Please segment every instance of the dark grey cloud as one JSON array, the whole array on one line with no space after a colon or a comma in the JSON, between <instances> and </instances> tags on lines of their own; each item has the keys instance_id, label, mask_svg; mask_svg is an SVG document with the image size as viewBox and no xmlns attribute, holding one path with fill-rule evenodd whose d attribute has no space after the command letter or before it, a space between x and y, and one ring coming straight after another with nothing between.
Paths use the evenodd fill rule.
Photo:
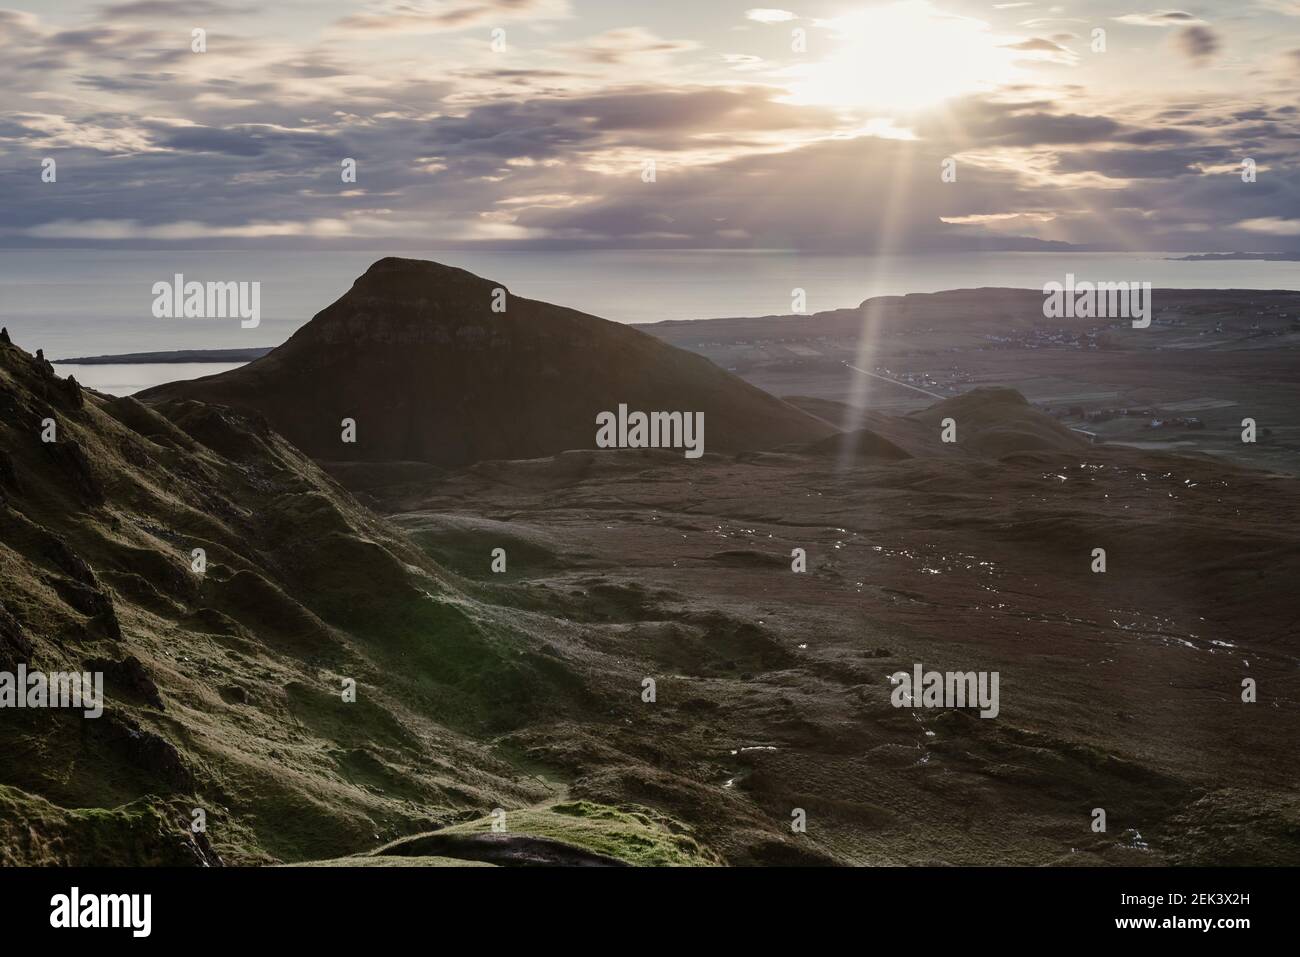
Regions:
<instances>
[{"instance_id":1,"label":"dark grey cloud","mask_svg":"<svg viewBox=\"0 0 1300 957\"><path fill-rule=\"evenodd\" d=\"M0 117L0 142L10 141L16 144L40 135L38 131L13 118L7 117Z\"/></svg>"},{"instance_id":2,"label":"dark grey cloud","mask_svg":"<svg viewBox=\"0 0 1300 957\"><path fill-rule=\"evenodd\" d=\"M144 127L154 132L154 146L164 149L203 153L220 153L238 157L260 156L273 150L292 155L295 160L312 161L311 157L327 158L336 155L341 147L335 136L306 131L286 130L260 124L247 124L222 128L195 126L166 127L151 122Z\"/></svg>"},{"instance_id":3,"label":"dark grey cloud","mask_svg":"<svg viewBox=\"0 0 1300 957\"><path fill-rule=\"evenodd\" d=\"M1187 27L1179 31L1175 36L1178 47L1188 58L1199 64L1207 62L1221 47L1221 41L1218 35L1208 27L1196 25Z\"/></svg>"},{"instance_id":4,"label":"dark grey cloud","mask_svg":"<svg viewBox=\"0 0 1300 957\"><path fill-rule=\"evenodd\" d=\"M1151 146L1160 145L1173 146L1196 142L1201 138L1199 134L1190 129L1181 128L1176 126L1155 126L1148 128L1131 129L1114 137L1114 142L1137 146ZM1192 119L1192 115L1181 115L1179 119L1186 120Z\"/></svg>"},{"instance_id":5,"label":"dark grey cloud","mask_svg":"<svg viewBox=\"0 0 1300 957\"><path fill-rule=\"evenodd\" d=\"M425 150L443 156L454 155L501 160L521 158L548 159L567 154L576 149L592 147L599 141L599 134L587 118L546 114L526 104L501 103L480 107L461 117L440 117L430 122L424 140L428 145Z\"/></svg>"},{"instance_id":6,"label":"dark grey cloud","mask_svg":"<svg viewBox=\"0 0 1300 957\"><path fill-rule=\"evenodd\" d=\"M94 74L84 74L77 77L76 81L79 86L102 91L117 93L151 91L164 84L172 82L177 78L176 74L164 73L138 73L116 75Z\"/></svg>"},{"instance_id":7,"label":"dark grey cloud","mask_svg":"<svg viewBox=\"0 0 1300 957\"><path fill-rule=\"evenodd\" d=\"M941 155L930 145L868 137L842 141L827 141L790 153L746 157L708 167L661 173L654 184L644 184L634 170L604 185L602 199L575 208L526 211L522 223L564 236L600 236L625 245L654 244L657 237L683 235L705 243L728 245L727 236L744 237L742 245L851 250L942 245L954 230L938 222L956 196L936 189ZM972 172L970 191L996 195L1012 176ZM893 220L889 236L882 233L882 223Z\"/></svg>"},{"instance_id":8,"label":"dark grey cloud","mask_svg":"<svg viewBox=\"0 0 1300 957\"><path fill-rule=\"evenodd\" d=\"M128 19L144 19L214 17L247 13L257 9L252 5L218 2L214 0L130 0L132 1L107 5L102 8L104 18L110 21Z\"/></svg>"},{"instance_id":9,"label":"dark grey cloud","mask_svg":"<svg viewBox=\"0 0 1300 957\"><path fill-rule=\"evenodd\" d=\"M1209 148L1173 150L1144 150L1122 149L1074 151L1060 153L1056 159L1056 168L1067 173L1095 172L1107 177L1119 179L1171 178L1199 173L1202 166L1210 166L1224 162L1223 151Z\"/></svg>"},{"instance_id":10,"label":"dark grey cloud","mask_svg":"<svg viewBox=\"0 0 1300 957\"><path fill-rule=\"evenodd\" d=\"M956 103L950 112L961 117L961 126L972 141L990 145L1027 147L1036 145L1096 143L1109 140L1129 130L1127 126L1107 116L1052 112L1050 102L1040 101L1006 104L979 98L967 98ZM945 128L943 120L937 120L922 126L927 135L942 136Z\"/></svg>"},{"instance_id":11,"label":"dark grey cloud","mask_svg":"<svg viewBox=\"0 0 1300 957\"><path fill-rule=\"evenodd\" d=\"M690 138L698 133L741 135L789 129L815 128L834 119L828 111L773 103L773 91L763 88L729 90L709 87L674 90L635 89L602 93L584 97L548 98L485 104L459 116L440 117L428 122L426 141L445 155L464 154L495 157L545 159L566 153L620 144L658 150L679 150L695 145Z\"/></svg>"}]
</instances>

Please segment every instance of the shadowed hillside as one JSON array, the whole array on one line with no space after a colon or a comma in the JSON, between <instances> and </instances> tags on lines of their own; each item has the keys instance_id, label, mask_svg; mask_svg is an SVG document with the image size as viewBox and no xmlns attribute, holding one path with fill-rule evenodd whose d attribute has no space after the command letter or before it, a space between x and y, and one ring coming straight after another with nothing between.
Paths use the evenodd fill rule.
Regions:
<instances>
[{"instance_id":1,"label":"shadowed hillside","mask_svg":"<svg viewBox=\"0 0 1300 957\"><path fill-rule=\"evenodd\" d=\"M55 376L47 362L7 343L0 352L0 670L103 671L106 705L99 719L65 708L6 709L0 713L0 859L5 863L240 863L325 857L372 848L383 840L534 801L550 792L467 738L527 722L540 699L552 716L583 691L571 677L562 695L543 677L555 660L540 657L524 627L498 625L435 564L371 514L261 421L194 401L165 402L152 409L130 398L110 399ZM207 812L207 833L188 829L194 807ZM343 701L343 679L356 680L356 702ZM195 571L193 549L204 549L207 567ZM41 441L52 421L56 442Z\"/></svg>"},{"instance_id":2,"label":"shadowed hillside","mask_svg":"<svg viewBox=\"0 0 1300 957\"><path fill-rule=\"evenodd\" d=\"M239 369L203 379L167 384L140 394L145 402L192 397L264 414L271 425L313 457L330 460L417 461L456 466L482 460L528 458L595 446L596 415L626 403L630 410L704 412L706 451L734 451L770 448L829 435L834 429L722 370L708 360L629 327L547 303L497 294L500 284L433 262L388 258L376 262L347 293L270 354ZM357 443L340 442L340 421L347 417L357 421ZM504 311L493 311L494 300L504 303Z\"/></svg>"}]
</instances>

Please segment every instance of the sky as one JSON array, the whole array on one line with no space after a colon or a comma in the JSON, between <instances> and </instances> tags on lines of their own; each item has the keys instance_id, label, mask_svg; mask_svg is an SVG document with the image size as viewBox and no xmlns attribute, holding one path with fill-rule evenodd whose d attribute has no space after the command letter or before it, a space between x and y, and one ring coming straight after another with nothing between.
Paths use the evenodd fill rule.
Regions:
<instances>
[{"instance_id":1,"label":"sky","mask_svg":"<svg viewBox=\"0 0 1300 957\"><path fill-rule=\"evenodd\" d=\"M1063 243L1108 250L1300 251L1300 0L1241 0L1166 8L1134 2L814 2L767 7L713 0L381 0L356 4L316 0L128 0L120 3L43 1L0 8L0 247L366 248L481 244L490 248L752 248L854 253L1054 248ZM342 175L346 160L355 160L355 183Z\"/></svg>"}]
</instances>

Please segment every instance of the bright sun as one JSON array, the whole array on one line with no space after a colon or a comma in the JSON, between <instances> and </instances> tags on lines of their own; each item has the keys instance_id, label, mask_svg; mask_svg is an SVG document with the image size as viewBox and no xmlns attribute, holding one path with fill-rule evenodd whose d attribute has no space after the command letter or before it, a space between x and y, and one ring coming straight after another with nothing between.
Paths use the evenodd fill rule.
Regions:
<instances>
[{"instance_id":1,"label":"bright sun","mask_svg":"<svg viewBox=\"0 0 1300 957\"><path fill-rule=\"evenodd\" d=\"M834 50L817 62L791 68L791 92L794 102L904 112L930 107L946 99L983 90L1017 79L1016 52L1008 47L1009 39L994 35L984 21L943 13L924 0L905 0L818 22L829 34L810 31L807 55L813 57L819 42L834 43Z\"/></svg>"}]
</instances>

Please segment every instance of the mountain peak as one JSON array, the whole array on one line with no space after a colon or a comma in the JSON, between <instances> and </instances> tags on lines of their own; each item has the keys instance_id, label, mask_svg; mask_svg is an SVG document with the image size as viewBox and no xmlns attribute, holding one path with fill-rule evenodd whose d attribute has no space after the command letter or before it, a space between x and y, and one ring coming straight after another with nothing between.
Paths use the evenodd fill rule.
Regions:
<instances>
[{"instance_id":1,"label":"mountain peak","mask_svg":"<svg viewBox=\"0 0 1300 957\"><path fill-rule=\"evenodd\" d=\"M699 357L635 329L556 305L508 295L503 286L462 269L428 261L388 257L375 262L344 295L313 318L286 343L249 365L217 376L162 386L141 394L141 399L193 398L264 414L275 428L312 456L324 459L427 462L453 467L487 459L540 457L595 446L597 417L623 407L641 412L698 413L708 418L708 451L748 451L819 439L836 430ZM340 441L340 421L355 419L359 436L355 443Z\"/></svg>"},{"instance_id":2,"label":"mountain peak","mask_svg":"<svg viewBox=\"0 0 1300 957\"><path fill-rule=\"evenodd\" d=\"M410 298L433 293L480 293L489 298L495 288L506 288L503 284L479 276L464 269L432 261L395 257L385 257L373 263L353 284L353 291L396 298Z\"/></svg>"}]
</instances>

